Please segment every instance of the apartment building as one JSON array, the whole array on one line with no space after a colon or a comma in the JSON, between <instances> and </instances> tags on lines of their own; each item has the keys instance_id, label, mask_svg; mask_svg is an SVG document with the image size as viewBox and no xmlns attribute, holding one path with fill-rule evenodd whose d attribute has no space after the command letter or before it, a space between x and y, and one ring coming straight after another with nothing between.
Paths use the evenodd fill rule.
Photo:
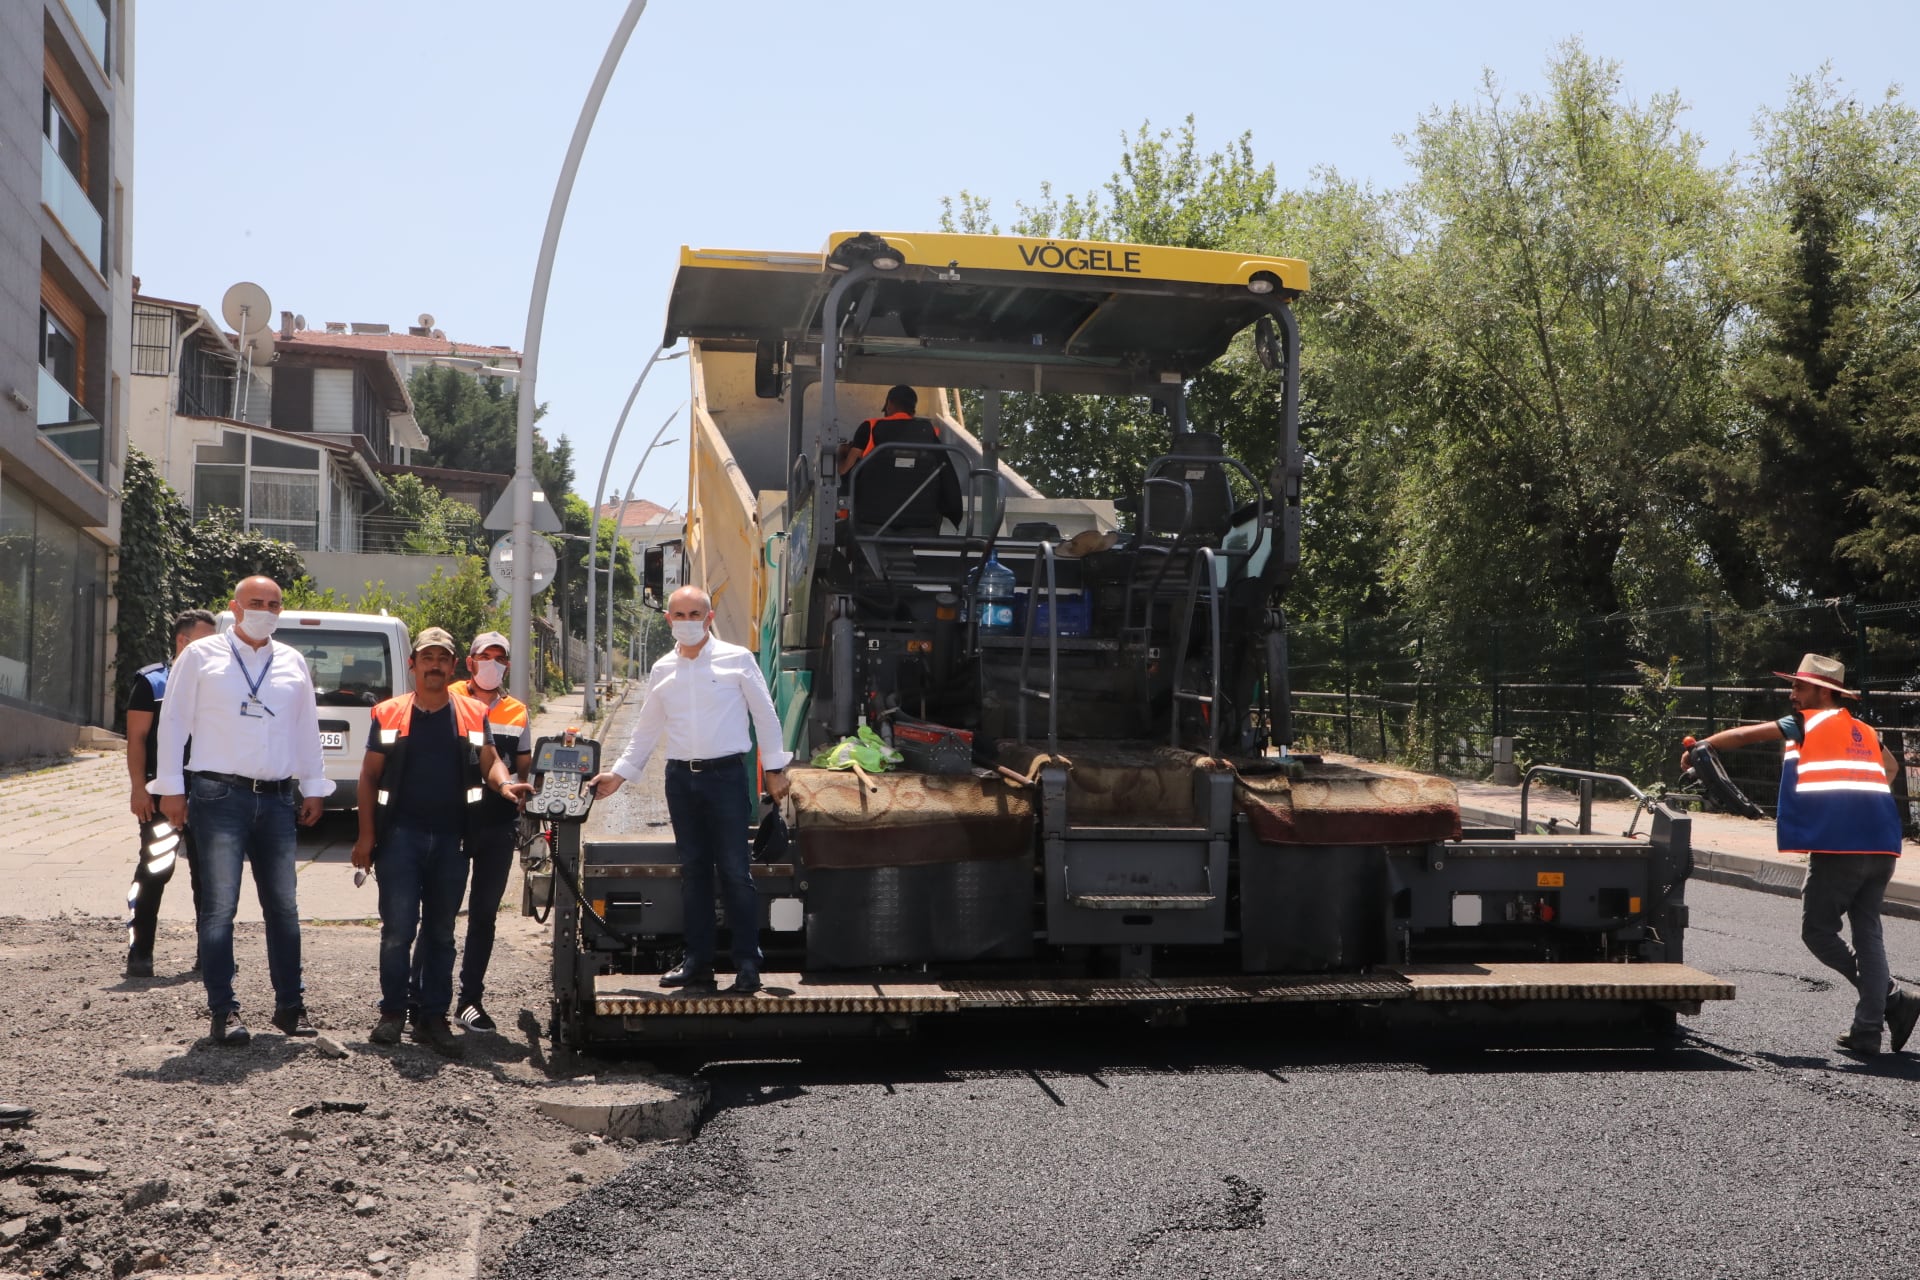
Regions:
<instances>
[{"instance_id":1,"label":"apartment building","mask_svg":"<svg viewBox=\"0 0 1920 1280\"><path fill-rule=\"evenodd\" d=\"M131 298L129 262L133 170L134 0L12 0L0 6L0 721L0 758L72 746L82 725L112 721L109 576L119 539L119 488L125 451Z\"/></svg>"}]
</instances>

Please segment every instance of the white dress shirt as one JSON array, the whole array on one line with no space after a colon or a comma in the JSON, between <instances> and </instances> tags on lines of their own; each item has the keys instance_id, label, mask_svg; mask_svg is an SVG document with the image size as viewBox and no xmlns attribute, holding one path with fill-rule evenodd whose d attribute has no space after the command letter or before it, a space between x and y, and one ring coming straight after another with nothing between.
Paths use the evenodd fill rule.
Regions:
<instances>
[{"instance_id":1,"label":"white dress shirt","mask_svg":"<svg viewBox=\"0 0 1920 1280\"><path fill-rule=\"evenodd\" d=\"M335 789L326 777L319 735L315 690L305 659L296 649L275 640L257 650L238 636L216 635L190 643L173 665L160 712L155 779L147 787L155 795L185 794L184 751L191 739L193 770L228 774L264 781L296 778L305 798L325 797ZM249 680L258 678L257 705L249 696Z\"/></svg>"},{"instance_id":2,"label":"white dress shirt","mask_svg":"<svg viewBox=\"0 0 1920 1280\"><path fill-rule=\"evenodd\" d=\"M630 781L638 779L655 749L664 743L667 759L704 760L745 753L755 746L749 734L749 716L758 741L762 766L769 770L783 769L793 757L783 746L782 728L755 656L748 649L709 635L695 658L682 657L677 645L652 666L644 702L628 746L611 771Z\"/></svg>"}]
</instances>

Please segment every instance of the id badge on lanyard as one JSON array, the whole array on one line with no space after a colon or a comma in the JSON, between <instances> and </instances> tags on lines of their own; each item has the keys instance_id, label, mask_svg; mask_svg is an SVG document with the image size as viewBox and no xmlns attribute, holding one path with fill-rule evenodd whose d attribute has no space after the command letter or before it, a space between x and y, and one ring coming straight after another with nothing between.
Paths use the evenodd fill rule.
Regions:
<instances>
[{"instance_id":1,"label":"id badge on lanyard","mask_svg":"<svg viewBox=\"0 0 1920 1280\"><path fill-rule=\"evenodd\" d=\"M234 661L241 671L248 690L247 696L240 704L239 713L242 718L262 719L275 717L276 713L261 700L259 692L271 670L273 654L269 645L266 661L257 677L250 672L238 649L229 637L229 647Z\"/></svg>"}]
</instances>

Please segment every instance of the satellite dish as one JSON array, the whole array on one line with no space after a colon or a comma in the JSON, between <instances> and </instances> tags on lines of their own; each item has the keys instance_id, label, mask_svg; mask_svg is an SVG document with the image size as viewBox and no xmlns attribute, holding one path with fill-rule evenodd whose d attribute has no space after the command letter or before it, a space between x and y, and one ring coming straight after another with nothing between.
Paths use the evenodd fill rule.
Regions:
<instances>
[{"instance_id":1,"label":"satellite dish","mask_svg":"<svg viewBox=\"0 0 1920 1280\"><path fill-rule=\"evenodd\" d=\"M423 313L418 316L418 325L423 328L431 329L434 325L435 320L431 313Z\"/></svg>"},{"instance_id":2,"label":"satellite dish","mask_svg":"<svg viewBox=\"0 0 1920 1280\"><path fill-rule=\"evenodd\" d=\"M271 361L274 350L274 332L269 328L264 327L248 332L247 343L254 364L263 364Z\"/></svg>"},{"instance_id":3,"label":"satellite dish","mask_svg":"<svg viewBox=\"0 0 1920 1280\"><path fill-rule=\"evenodd\" d=\"M293 321L293 328L295 332L301 332L306 330L307 326L306 319L303 314L295 314Z\"/></svg>"},{"instance_id":4,"label":"satellite dish","mask_svg":"<svg viewBox=\"0 0 1920 1280\"><path fill-rule=\"evenodd\" d=\"M236 332L246 336L256 329L266 329L270 324L271 304L265 290L255 283L242 281L227 289L222 301L222 316L228 326Z\"/></svg>"}]
</instances>

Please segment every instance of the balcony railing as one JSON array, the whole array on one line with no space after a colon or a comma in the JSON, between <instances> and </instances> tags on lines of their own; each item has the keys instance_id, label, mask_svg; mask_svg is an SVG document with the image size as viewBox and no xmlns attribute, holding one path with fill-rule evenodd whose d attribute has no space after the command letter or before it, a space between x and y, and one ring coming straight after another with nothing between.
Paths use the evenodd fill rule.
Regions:
<instances>
[{"instance_id":1,"label":"balcony railing","mask_svg":"<svg viewBox=\"0 0 1920 1280\"><path fill-rule=\"evenodd\" d=\"M63 0L64 6L72 17L76 27L102 69L110 70L108 63L108 18L99 0Z\"/></svg>"},{"instance_id":2,"label":"balcony railing","mask_svg":"<svg viewBox=\"0 0 1920 1280\"><path fill-rule=\"evenodd\" d=\"M37 422L42 433L96 480L101 479L102 427L75 397L45 368L39 368Z\"/></svg>"},{"instance_id":3,"label":"balcony railing","mask_svg":"<svg viewBox=\"0 0 1920 1280\"><path fill-rule=\"evenodd\" d=\"M95 268L104 275L104 219L57 151L53 143L43 135L42 182L42 202L59 221Z\"/></svg>"}]
</instances>

